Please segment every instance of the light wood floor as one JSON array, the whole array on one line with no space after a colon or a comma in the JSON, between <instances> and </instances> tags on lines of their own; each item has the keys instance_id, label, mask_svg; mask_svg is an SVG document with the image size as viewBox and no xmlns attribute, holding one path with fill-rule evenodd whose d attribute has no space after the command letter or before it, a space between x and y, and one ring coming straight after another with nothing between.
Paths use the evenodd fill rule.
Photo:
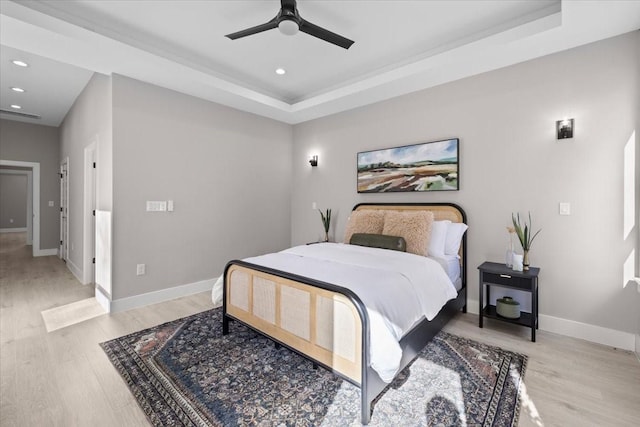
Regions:
<instances>
[{"instance_id":1,"label":"light wood floor","mask_svg":"<svg viewBox=\"0 0 640 427\"><path fill-rule=\"evenodd\" d=\"M93 296L91 287L80 285L63 263L55 257L32 258L29 249L24 246L24 233L0 234L0 426L144 426L149 424L122 380L99 347L98 343L167 321L212 308L209 292L130 311L98 317L75 325L47 333L40 312L44 310ZM525 376L526 396L520 418L520 426L640 426L640 363L632 353L540 331L537 344L529 342L529 330L498 322L486 321L484 329L477 328L477 315L461 314L446 327L450 332L528 355L529 359Z\"/></svg>"}]
</instances>

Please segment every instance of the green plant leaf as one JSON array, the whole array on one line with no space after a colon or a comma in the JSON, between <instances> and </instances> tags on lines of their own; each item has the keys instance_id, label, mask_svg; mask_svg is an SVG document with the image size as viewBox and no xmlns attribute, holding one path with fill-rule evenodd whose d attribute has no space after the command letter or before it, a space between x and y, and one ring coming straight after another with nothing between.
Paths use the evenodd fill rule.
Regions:
<instances>
[{"instance_id":1,"label":"green plant leaf","mask_svg":"<svg viewBox=\"0 0 640 427\"><path fill-rule=\"evenodd\" d=\"M319 212L321 217L321 222L322 220L324 230L328 233L330 228L331 214L331 209L327 209L325 214L322 210L318 209Z\"/></svg>"},{"instance_id":2,"label":"green plant leaf","mask_svg":"<svg viewBox=\"0 0 640 427\"><path fill-rule=\"evenodd\" d=\"M512 212L512 221L517 234L521 244L523 250L530 250L532 244L536 236L540 233L541 229L534 233L533 233L531 213L529 211L528 216L528 224L525 219L524 225L520 221L519 213L515 216Z\"/></svg>"}]
</instances>

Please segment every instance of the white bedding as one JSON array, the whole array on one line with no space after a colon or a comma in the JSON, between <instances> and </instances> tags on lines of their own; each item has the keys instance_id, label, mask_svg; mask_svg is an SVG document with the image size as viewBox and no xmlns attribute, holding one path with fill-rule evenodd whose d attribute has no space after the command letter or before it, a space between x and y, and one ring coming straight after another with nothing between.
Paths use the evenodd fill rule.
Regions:
<instances>
[{"instance_id":1,"label":"white bedding","mask_svg":"<svg viewBox=\"0 0 640 427\"><path fill-rule=\"evenodd\" d=\"M457 255L444 255L444 257L430 257L439 263L447 274L449 278L452 282L457 290L459 291L462 285L461 274L460 257Z\"/></svg>"},{"instance_id":2,"label":"white bedding","mask_svg":"<svg viewBox=\"0 0 640 427\"><path fill-rule=\"evenodd\" d=\"M435 260L409 253L337 243L322 243L295 247L279 252L245 259L244 261L284 271L348 288L358 295L367 308L370 324L370 364L384 382L391 382L398 370L402 355L399 340L423 317L432 320L448 300L455 298L457 293L449 277Z\"/></svg>"}]
</instances>

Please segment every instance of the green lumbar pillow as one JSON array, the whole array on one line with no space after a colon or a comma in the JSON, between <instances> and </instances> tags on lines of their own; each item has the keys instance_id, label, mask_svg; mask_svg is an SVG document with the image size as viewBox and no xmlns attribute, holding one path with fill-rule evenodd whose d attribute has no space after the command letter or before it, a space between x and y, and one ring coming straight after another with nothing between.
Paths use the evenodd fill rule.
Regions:
<instances>
[{"instance_id":1,"label":"green lumbar pillow","mask_svg":"<svg viewBox=\"0 0 640 427\"><path fill-rule=\"evenodd\" d=\"M377 234L358 233L354 233L349 243L353 245L357 245L371 247L401 251L406 252L406 240L402 237Z\"/></svg>"}]
</instances>

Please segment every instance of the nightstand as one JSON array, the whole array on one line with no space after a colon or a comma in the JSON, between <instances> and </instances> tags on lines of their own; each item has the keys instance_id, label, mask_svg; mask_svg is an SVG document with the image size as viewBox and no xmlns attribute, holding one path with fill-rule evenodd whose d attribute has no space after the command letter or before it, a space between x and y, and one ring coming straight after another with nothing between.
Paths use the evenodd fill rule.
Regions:
<instances>
[{"instance_id":1,"label":"nightstand","mask_svg":"<svg viewBox=\"0 0 640 427\"><path fill-rule=\"evenodd\" d=\"M485 262L478 267L479 271L479 327L483 328L483 319L486 317L524 326L531 328L531 341L536 342L535 334L538 327L538 276L541 268L532 267L527 271L514 271L503 264L489 262ZM497 314L495 305L490 305L491 291L492 286L508 288L531 293L531 313L521 312L520 318L514 319L503 317ZM486 298L487 304L485 308L483 299L486 286Z\"/></svg>"}]
</instances>

